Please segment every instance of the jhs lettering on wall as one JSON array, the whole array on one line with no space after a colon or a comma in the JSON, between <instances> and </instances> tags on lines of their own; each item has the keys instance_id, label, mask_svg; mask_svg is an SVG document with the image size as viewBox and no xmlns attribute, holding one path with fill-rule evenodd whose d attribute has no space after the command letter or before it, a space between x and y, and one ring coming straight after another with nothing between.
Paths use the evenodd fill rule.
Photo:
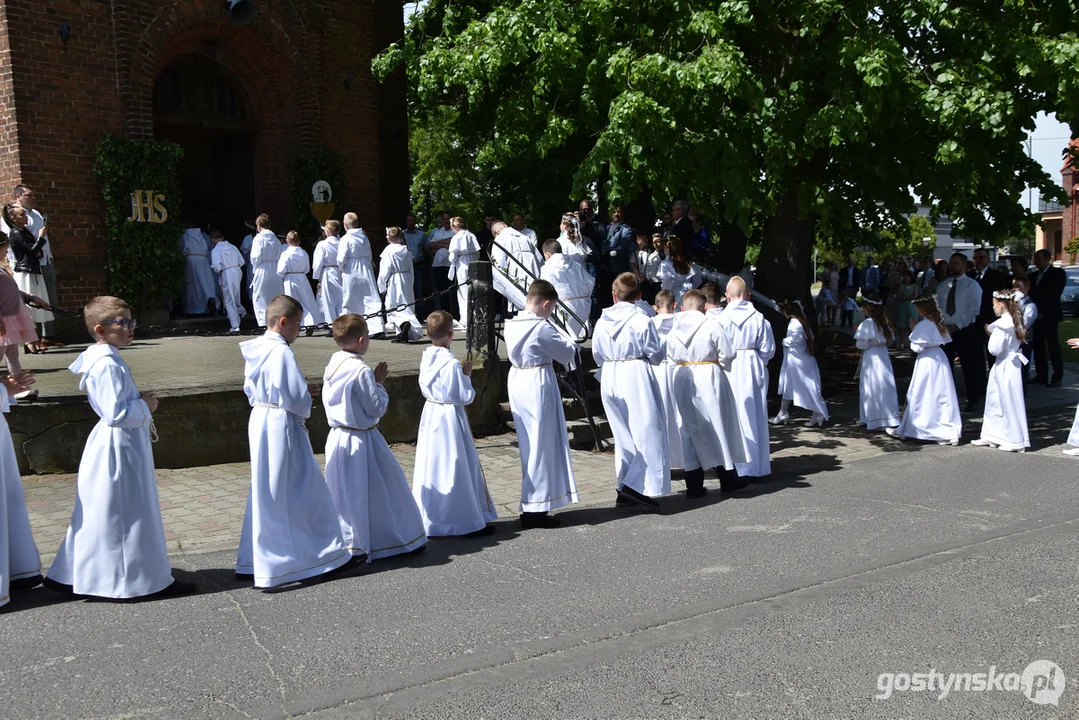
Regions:
<instances>
[{"instance_id":1,"label":"jhs lettering on wall","mask_svg":"<svg viewBox=\"0 0 1079 720\"><path fill-rule=\"evenodd\" d=\"M146 222L158 224L166 222L168 214L164 204L165 200L164 194L156 193L151 190L136 190L131 193L131 215L128 219L129 222Z\"/></svg>"}]
</instances>

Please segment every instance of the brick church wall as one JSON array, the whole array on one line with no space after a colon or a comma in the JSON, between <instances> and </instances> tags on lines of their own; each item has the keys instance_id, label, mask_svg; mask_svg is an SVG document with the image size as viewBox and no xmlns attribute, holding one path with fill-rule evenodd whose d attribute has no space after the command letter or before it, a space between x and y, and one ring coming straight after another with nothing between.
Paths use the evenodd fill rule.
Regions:
<instances>
[{"instance_id":1,"label":"brick church wall","mask_svg":"<svg viewBox=\"0 0 1079 720\"><path fill-rule=\"evenodd\" d=\"M159 73L180 54L209 53L237 77L250 99L259 130L256 143L259 208L274 217L276 229L291 223L287 168L288 151L322 144L343 154L346 162L348 191L352 207L338 209L337 215L353 209L369 229L402 222L408 207L407 137L403 77L397 76L389 86L380 86L371 75L370 58L403 31L400 2L339 0L255 0L260 12L254 23L239 28L228 21L225 3L217 0L110 0L0 0L0 191L6 194L17 181L34 186L41 209L49 214L61 304L69 307L107 290L104 218L100 189L93 173L94 150L103 133L153 138L152 88ZM66 21L71 29L67 43L60 39L60 25Z\"/></svg>"}]
</instances>

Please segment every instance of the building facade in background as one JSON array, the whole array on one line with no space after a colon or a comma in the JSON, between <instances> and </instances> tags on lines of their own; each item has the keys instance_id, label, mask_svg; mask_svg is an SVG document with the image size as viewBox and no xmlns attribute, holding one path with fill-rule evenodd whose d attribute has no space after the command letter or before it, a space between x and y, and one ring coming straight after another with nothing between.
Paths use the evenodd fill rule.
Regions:
<instances>
[{"instance_id":1,"label":"building facade in background","mask_svg":"<svg viewBox=\"0 0 1079 720\"><path fill-rule=\"evenodd\" d=\"M0 0L0 187L5 203L15 183L34 186L41 211L48 213L61 305L76 305L107 289L104 213L100 188L93 171L95 148L104 134L178 142L186 152L181 171L185 211L219 228L237 245L244 235L243 222L264 211L275 219L275 230L291 223L287 160L290 150L327 147L344 157L349 206L334 214L355 211L368 228L400 223L409 206L406 103L403 73L380 85L371 74L371 58L403 34L402 3L385 0L241 0L242 19L226 0L48 0Z\"/></svg>"}]
</instances>

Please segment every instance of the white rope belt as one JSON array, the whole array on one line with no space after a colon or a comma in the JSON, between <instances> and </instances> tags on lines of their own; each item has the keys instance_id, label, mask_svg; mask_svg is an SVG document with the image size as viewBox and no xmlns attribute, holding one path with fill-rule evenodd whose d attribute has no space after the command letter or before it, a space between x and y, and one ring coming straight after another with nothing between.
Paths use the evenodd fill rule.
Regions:
<instances>
[{"instance_id":1,"label":"white rope belt","mask_svg":"<svg viewBox=\"0 0 1079 720\"><path fill-rule=\"evenodd\" d=\"M252 407L270 409L280 409L284 410L279 403L255 402ZM308 432L306 425L305 419L293 413L289 413L295 417L304 431ZM286 409L285 412L289 412Z\"/></svg>"},{"instance_id":2,"label":"white rope belt","mask_svg":"<svg viewBox=\"0 0 1079 720\"><path fill-rule=\"evenodd\" d=\"M365 432L376 429L378 427L378 422L369 427L365 428L357 428L349 426L338 425L330 426L334 429L344 430L354 432Z\"/></svg>"},{"instance_id":3,"label":"white rope belt","mask_svg":"<svg viewBox=\"0 0 1079 720\"><path fill-rule=\"evenodd\" d=\"M553 366L553 362L542 363L544 364L524 366L511 365L511 368L520 370L527 369L534 369Z\"/></svg>"},{"instance_id":4,"label":"white rope belt","mask_svg":"<svg viewBox=\"0 0 1079 720\"><path fill-rule=\"evenodd\" d=\"M426 399L426 402L439 405L448 405L452 406L456 403L435 400L431 399Z\"/></svg>"},{"instance_id":5,"label":"white rope belt","mask_svg":"<svg viewBox=\"0 0 1079 720\"><path fill-rule=\"evenodd\" d=\"M612 362L622 362L645 361L647 358L637 357L631 358L617 358L605 359L603 363Z\"/></svg>"},{"instance_id":6,"label":"white rope belt","mask_svg":"<svg viewBox=\"0 0 1079 720\"><path fill-rule=\"evenodd\" d=\"M305 275L308 274L304 271L288 271L284 274L296 274Z\"/></svg>"}]
</instances>

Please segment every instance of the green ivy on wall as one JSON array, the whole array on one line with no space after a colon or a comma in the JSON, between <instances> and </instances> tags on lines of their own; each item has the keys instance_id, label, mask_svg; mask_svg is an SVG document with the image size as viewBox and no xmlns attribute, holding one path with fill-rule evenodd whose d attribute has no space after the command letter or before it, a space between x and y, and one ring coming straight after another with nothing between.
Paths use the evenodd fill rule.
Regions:
<instances>
[{"instance_id":1,"label":"green ivy on wall","mask_svg":"<svg viewBox=\"0 0 1079 720\"><path fill-rule=\"evenodd\" d=\"M317 181L325 181L330 185L332 192L331 202L335 205L331 216L339 220L348 212L343 159L339 154L324 147L312 150L291 152L288 161L290 198L293 224L288 230L296 230L300 235L303 246L310 250L320 238L321 226L311 211L312 187Z\"/></svg>"},{"instance_id":2,"label":"green ivy on wall","mask_svg":"<svg viewBox=\"0 0 1079 720\"><path fill-rule=\"evenodd\" d=\"M95 172L100 179L105 205L107 240L107 269L110 293L125 300L137 310L162 309L167 298L179 296L183 280L183 262L179 242L183 229L180 213L181 191L178 164L183 155L183 149L174 143L107 136L99 142L95 157Z\"/></svg>"}]
</instances>

